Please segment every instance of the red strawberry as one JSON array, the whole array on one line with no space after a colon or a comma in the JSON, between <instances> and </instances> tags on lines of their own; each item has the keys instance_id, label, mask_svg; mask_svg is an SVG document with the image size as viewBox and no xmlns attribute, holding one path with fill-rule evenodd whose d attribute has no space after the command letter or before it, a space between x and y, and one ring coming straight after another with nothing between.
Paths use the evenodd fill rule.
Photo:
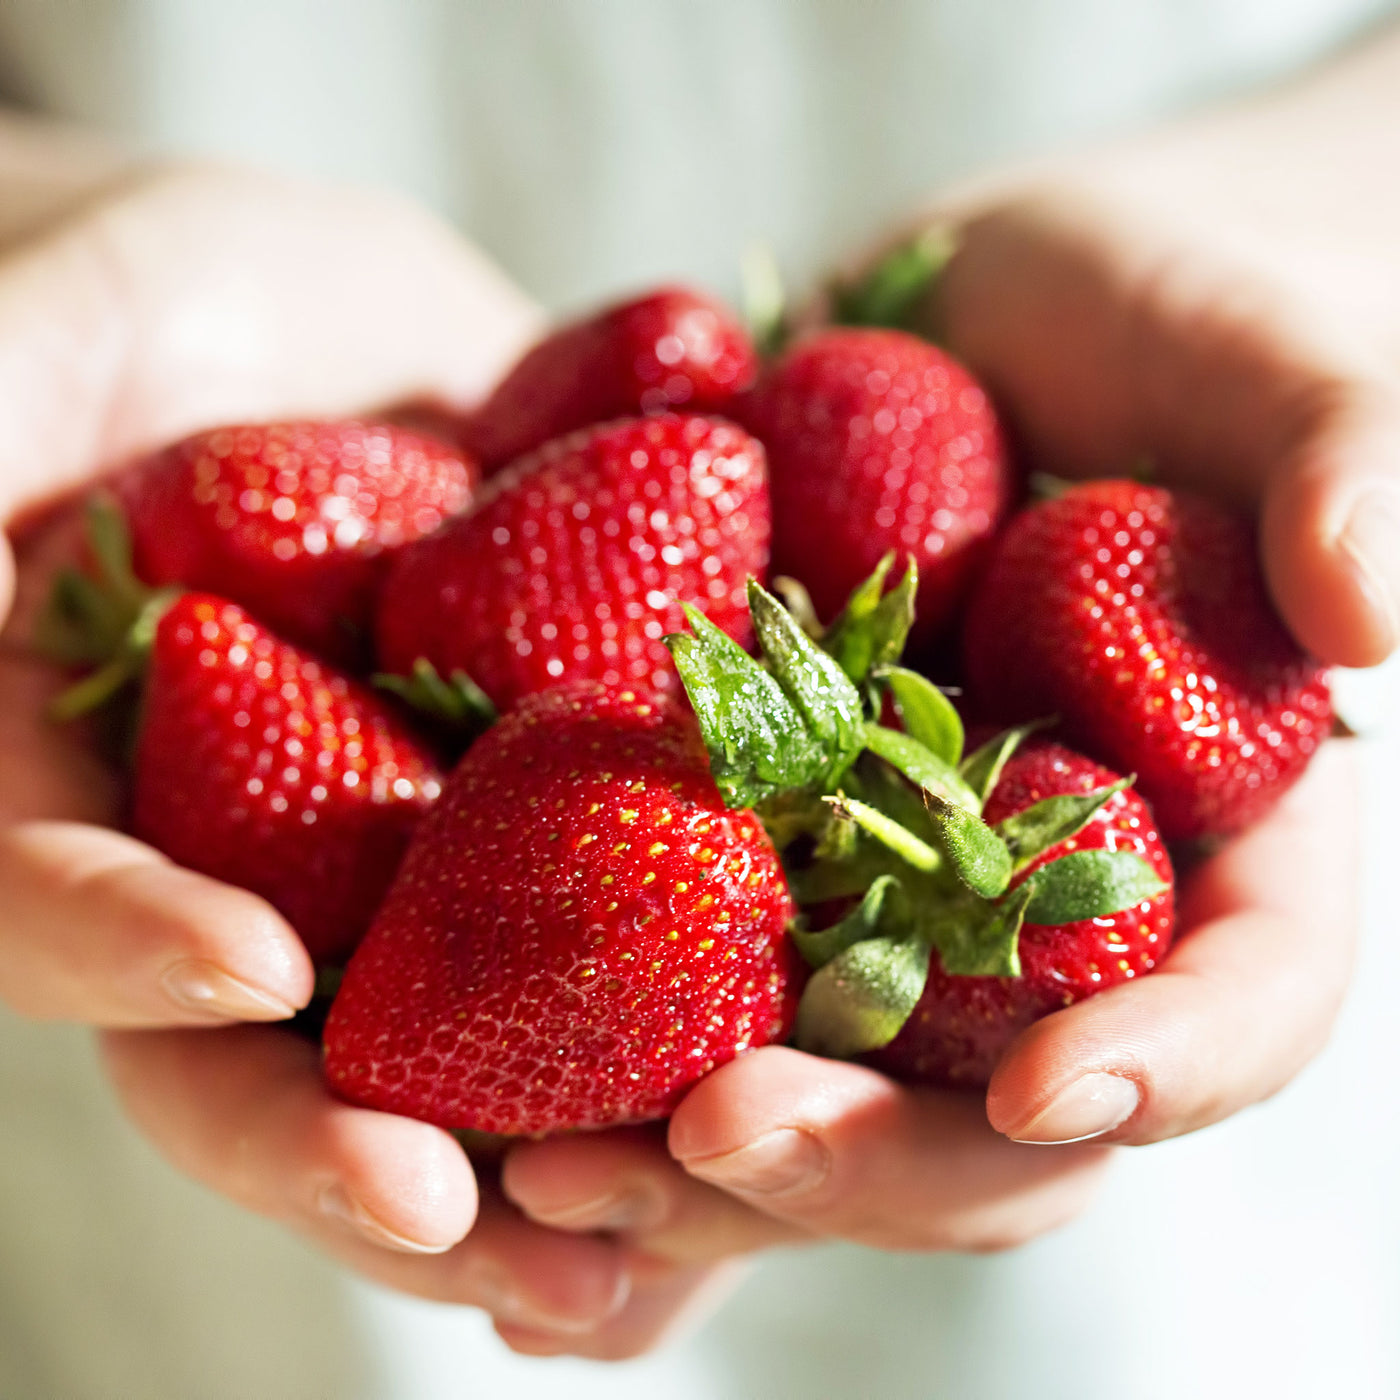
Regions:
<instances>
[{"instance_id":1,"label":"red strawberry","mask_svg":"<svg viewBox=\"0 0 1400 1400\"><path fill-rule=\"evenodd\" d=\"M354 1102L455 1127L522 1135L664 1117L696 1079L736 1055L784 1036L791 1018L795 962L784 932L792 909L776 854L752 812L726 810L711 778L695 720L659 699L587 682L531 696L477 742L449 780L443 800L416 836L394 887L348 969L325 1028L326 1066L331 1085Z\"/></svg>"},{"instance_id":2,"label":"red strawberry","mask_svg":"<svg viewBox=\"0 0 1400 1400\"><path fill-rule=\"evenodd\" d=\"M1203 499L1123 480L1081 484L1024 511L1008 527L970 605L964 636L968 676L974 696L994 717L1018 718L1055 713L1080 746L1122 770L1133 770L1168 840L1234 832L1257 820L1298 776L1331 727L1331 708L1325 672L1292 641L1269 602L1258 565L1254 532L1246 522Z\"/></svg>"},{"instance_id":3,"label":"red strawberry","mask_svg":"<svg viewBox=\"0 0 1400 1400\"><path fill-rule=\"evenodd\" d=\"M441 791L442 780L431 755L378 696L268 632L239 607L214 596L194 593L179 596L159 620L152 639L134 765L131 822L133 832L185 866L263 895L288 919L318 962L346 956L362 934L392 879L412 829Z\"/></svg>"},{"instance_id":4,"label":"red strawberry","mask_svg":"<svg viewBox=\"0 0 1400 1400\"><path fill-rule=\"evenodd\" d=\"M807 586L819 615L828 621L887 551L916 559L920 573L915 644L927 639L952 617L973 567L1005 511L1012 486L1002 434L986 394L966 370L943 351L904 332L880 329L825 329L795 342L733 413L765 444L769 457L774 521L773 572L794 576Z\"/></svg>"},{"instance_id":5,"label":"red strawberry","mask_svg":"<svg viewBox=\"0 0 1400 1400\"><path fill-rule=\"evenodd\" d=\"M1047 1014L1151 970L1167 951L1173 932L1172 868L1143 799L1130 790L1116 792L1076 835L1045 850L1012 879L1013 890L1040 867L1073 851L1126 850L1143 858L1168 889L1114 914L1057 925L1022 924L1019 936L1020 977L960 976L947 974L935 952L924 991L908 1021L889 1045L870 1056L870 1062L902 1079L983 1087L1005 1049L1021 1030ZM1116 782L1118 776L1058 744L1032 744L1010 758L981 814L992 825L1060 793L1086 793Z\"/></svg>"},{"instance_id":6,"label":"red strawberry","mask_svg":"<svg viewBox=\"0 0 1400 1400\"><path fill-rule=\"evenodd\" d=\"M733 396L753 383L758 363L745 329L721 303L684 287L665 287L555 330L526 354L464 427L462 437L469 450L489 468L497 467L561 434L614 418L673 409L689 412L722 411Z\"/></svg>"},{"instance_id":7,"label":"red strawberry","mask_svg":"<svg viewBox=\"0 0 1400 1400\"><path fill-rule=\"evenodd\" d=\"M460 455L437 441L384 424L298 422L224 428L192 436L137 467L119 483L133 534L137 574L147 582L207 589L237 601L289 639L345 662L359 659L375 596L392 550L429 533L468 504L477 473Z\"/></svg>"},{"instance_id":8,"label":"red strawberry","mask_svg":"<svg viewBox=\"0 0 1400 1400\"><path fill-rule=\"evenodd\" d=\"M533 691L582 677L667 690L677 683L662 636L682 623L680 600L695 600L721 629L743 640L749 636L744 579L766 572L769 525L763 453L756 441L732 424L700 417L668 415L598 426L549 444L491 482L471 513L398 556L381 597L376 630L382 667L406 675L424 657L444 676L462 669L502 708Z\"/></svg>"}]
</instances>

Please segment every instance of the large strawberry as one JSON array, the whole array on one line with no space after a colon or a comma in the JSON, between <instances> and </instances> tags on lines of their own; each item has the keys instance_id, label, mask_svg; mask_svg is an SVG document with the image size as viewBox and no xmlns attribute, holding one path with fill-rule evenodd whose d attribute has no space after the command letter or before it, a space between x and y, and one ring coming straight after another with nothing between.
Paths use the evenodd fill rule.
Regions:
<instances>
[{"instance_id":1,"label":"large strawberry","mask_svg":"<svg viewBox=\"0 0 1400 1400\"><path fill-rule=\"evenodd\" d=\"M743 1051L784 1037L792 1017L797 964L784 932L792 910L777 855L753 813L726 809L714 784L694 720L656 696L585 682L530 696L475 744L450 779L442 801L419 832L373 927L348 967L325 1029L326 1069L332 1086L351 1101L453 1127L519 1135L664 1117L697 1078Z\"/></svg>"},{"instance_id":2,"label":"large strawberry","mask_svg":"<svg viewBox=\"0 0 1400 1400\"><path fill-rule=\"evenodd\" d=\"M1007 507L1012 488L1003 435L986 394L963 366L943 351L900 330L833 327L794 342L733 412L765 444L769 459L774 526L773 570L805 583L821 618L829 619L888 550L916 559L921 577L914 642L924 641L950 620L975 565Z\"/></svg>"},{"instance_id":3,"label":"large strawberry","mask_svg":"<svg viewBox=\"0 0 1400 1400\"><path fill-rule=\"evenodd\" d=\"M90 509L92 575L61 574L38 641L57 660L101 665L56 701L55 718L73 719L140 685L131 763L130 825L133 832L183 865L262 894L287 917L317 961L338 961L355 945L387 888L415 823L441 792L442 778L431 751L404 725L388 700L268 631L239 606L211 594L144 590L133 577L120 515L97 502Z\"/></svg>"},{"instance_id":4,"label":"large strawberry","mask_svg":"<svg viewBox=\"0 0 1400 1400\"><path fill-rule=\"evenodd\" d=\"M892 1042L871 1056L872 1063L902 1079L974 1086L985 1085L1004 1050L1021 1030L1044 1015L1152 970L1168 950L1173 930L1172 869L1146 804L1133 792L1120 789L1118 776L1058 744L1032 743L1009 757L988 798L981 817L995 829L1048 799L1115 789L1081 829L1022 864L1009 886L1013 891L1052 861L1075 852L1130 852L1141 858L1163 883L1160 892L1116 912L1068 922L1036 921L1035 909L1028 910L1018 938L1019 977L957 975L947 971L937 953L931 960L927 983L911 1015Z\"/></svg>"},{"instance_id":5,"label":"large strawberry","mask_svg":"<svg viewBox=\"0 0 1400 1400\"><path fill-rule=\"evenodd\" d=\"M966 669L975 700L994 718L1015 719L1055 712L1074 742L1119 769L1133 771L1168 840L1234 832L1257 820L1299 775L1332 726L1326 673L1294 643L1271 606L1258 565L1254 531L1246 521L1202 498L1122 479L1081 484L1026 509L1009 525L970 604L965 630Z\"/></svg>"},{"instance_id":6,"label":"large strawberry","mask_svg":"<svg viewBox=\"0 0 1400 1400\"><path fill-rule=\"evenodd\" d=\"M530 350L463 427L462 439L470 451L489 468L497 467L559 435L613 418L672 410L690 412L724 411L732 397L752 384L758 363L745 329L721 303L685 287L664 287L557 329Z\"/></svg>"},{"instance_id":7,"label":"large strawberry","mask_svg":"<svg viewBox=\"0 0 1400 1400\"><path fill-rule=\"evenodd\" d=\"M137 574L151 585L175 584L212 591L242 604L288 639L345 662L362 658L374 598L393 550L430 532L469 503L477 469L442 443L386 424L355 422L291 422L226 427L192 436L135 467L117 483L133 534Z\"/></svg>"},{"instance_id":8,"label":"large strawberry","mask_svg":"<svg viewBox=\"0 0 1400 1400\"><path fill-rule=\"evenodd\" d=\"M662 637L682 622L680 600L694 598L721 629L744 640L749 636L744 580L766 570L769 532L768 501L762 448L733 424L697 416L664 415L597 426L553 442L489 482L471 513L398 555L381 597L376 628L382 667L406 675L424 658L443 676L463 670L503 709L525 694L577 678L636 684L665 691L676 680Z\"/></svg>"}]
</instances>

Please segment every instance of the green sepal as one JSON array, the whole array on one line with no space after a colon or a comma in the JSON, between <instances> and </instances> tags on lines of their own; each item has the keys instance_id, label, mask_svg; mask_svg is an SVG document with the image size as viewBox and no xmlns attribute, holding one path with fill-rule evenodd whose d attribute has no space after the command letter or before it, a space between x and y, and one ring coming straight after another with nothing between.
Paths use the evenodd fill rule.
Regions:
<instances>
[{"instance_id":1,"label":"green sepal","mask_svg":"<svg viewBox=\"0 0 1400 1400\"><path fill-rule=\"evenodd\" d=\"M869 885L859 905L835 924L819 930L808 930L800 924L794 928L791 935L800 953L813 968L820 968L854 944L874 937L879 933L882 922L887 922L894 916L890 908L899 898L899 884L892 875L882 875Z\"/></svg>"},{"instance_id":2,"label":"green sepal","mask_svg":"<svg viewBox=\"0 0 1400 1400\"><path fill-rule=\"evenodd\" d=\"M941 851L964 884L982 899L995 899L1007 889L1012 871L1012 858L1004 842L974 813L931 792L926 792L925 799Z\"/></svg>"},{"instance_id":3,"label":"green sepal","mask_svg":"<svg viewBox=\"0 0 1400 1400\"><path fill-rule=\"evenodd\" d=\"M902 667L891 665L879 672L879 678L888 685L905 731L937 757L955 769L961 760L964 738L962 720L956 708L942 691L924 676Z\"/></svg>"},{"instance_id":4,"label":"green sepal","mask_svg":"<svg viewBox=\"0 0 1400 1400\"><path fill-rule=\"evenodd\" d=\"M814 640L820 642L826 630L818 618L810 594L805 585L795 578L787 575L779 575L770 580L773 593L778 596L785 608L806 634Z\"/></svg>"},{"instance_id":5,"label":"green sepal","mask_svg":"<svg viewBox=\"0 0 1400 1400\"><path fill-rule=\"evenodd\" d=\"M1005 843L1012 856L1015 870L1020 870L1048 849L1076 835L1113 796L1133 784L1134 774L1110 784L1082 794L1061 794L1044 799L1003 820L993 828Z\"/></svg>"},{"instance_id":6,"label":"green sepal","mask_svg":"<svg viewBox=\"0 0 1400 1400\"><path fill-rule=\"evenodd\" d=\"M1038 869L1027 878L1021 887L1031 892L1025 917L1028 922L1045 925L1056 925L1114 914L1156 897L1168 887L1141 857L1126 851L1089 850L1073 852Z\"/></svg>"},{"instance_id":7,"label":"green sepal","mask_svg":"<svg viewBox=\"0 0 1400 1400\"><path fill-rule=\"evenodd\" d=\"M897 556L891 550L881 560L872 574L853 590L842 612L833 622L822 640L822 647L835 658L851 681L858 686L864 685L877 668L894 664L902 654L913 619L918 582L917 565L911 557L901 580L886 593L885 584Z\"/></svg>"},{"instance_id":8,"label":"green sepal","mask_svg":"<svg viewBox=\"0 0 1400 1400\"><path fill-rule=\"evenodd\" d=\"M716 783L728 807L749 807L805 787L833 783L860 751L860 696L833 660L822 652L771 596L751 582L750 605L771 673L688 603L683 606L692 631L665 637L699 722Z\"/></svg>"},{"instance_id":9,"label":"green sepal","mask_svg":"<svg viewBox=\"0 0 1400 1400\"><path fill-rule=\"evenodd\" d=\"M867 723L864 728L864 743L869 750L893 766L919 787L974 814L980 812L981 804L975 791L965 782L958 769L947 763L910 734L886 728L874 723Z\"/></svg>"},{"instance_id":10,"label":"green sepal","mask_svg":"<svg viewBox=\"0 0 1400 1400\"><path fill-rule=\"evenodd\" d=\"M50 702L47 708L48 717L55 722L68 722L98 710L144 677L160 620L181 594L181 589L172 587L147 594L145 602L127 629L116 651L105 664L63 691Z\"/></svg>"},{"instance_id":11,"label":"green sepal","mask_svg":"<svg viewBox=\"0 0 1400 1400\"><path fill-rule=\"evenodd\" d=\"M944 969L951 975L1020 977L1019 935L1032 893L1022 885L994 904L980 903L952 907L944 917L927 920L927 935L938 949Z\"/></svg>"},{"instance_id":12,"label":"green sepal","mask_svg":"<svg viewBox=\"0 0 1400 1400\"><path fill-rule=\"evenodd\" d=\"M943 867L943 859L938 849L916 836L904 826L868 804L841 794L825 798L839 816L854 822L862 829L916 870L926 873L931 873Z\"/></svg>"},{"instance_id":13,"label":"green sepal","mask_svg":"<svg viewBox=\"0 0 1400 1400\"><path fill-rule=\"evenodd\" d=\"M811 639L787 610L752 577L748 582L748 598L753 625L764 661L786 695L831 758L826 771L835 776L852 762L864 746L861 696L836 660Z\"/></svg>"},{"instance_id":14,"label":"green sepal","mask_svg":"<svg viewBox=\"0 0 1400 1400\"><path fill-rule=\"evenodd\" d=\"M979 811L995 788L1007 763L1021 745L1031 734L1051 726L1056 722L1053 718L1045 718L1007 730L995 736L962 761L959 767L960 776L977 797Z\"/></svg>"},{"instance_id":15,"label":"green sepal","mask_svg":"<svg viewBox=\"0 0 1400 1400\"><path fill-rule=\"evenodd\" d=\"M827 963L810 978L798 1007L795 1036L798 1047L813 1054L846 1059L881 1047L893 1040L917 1005L927 981L931 951L929 943L916 937L876 937L855 943Z\"/></svg>"},{"instance_id":16,"label":"green sepal","mask_svg":"<svg viewBox=\"0 0 1400 1400\"><path fill-rule=\"evenodd\" d=\"M777 354L785 345L790 333L787 310L787 299L781 272L771 247L765 243L755 242L744 249L740 259L740 301L744 320L755 348L760 355L767 358Z\"/></svg>"},{"instance_id":17,"label":"green sepal","mask_svg":"<svg viewBox=\"0 0 1400 1400\"><path fill-rule=\"evenodd\" d=\"M858 281L832 289L833 318L838 324L883 326L908 330L917 325L921 306L955 249L955 242L947 226L935 226L923 231L885 256Z\"/></svg>"},{"instance_id":18,"label":"green sepal","mask_svg":"<svg viewBox=\"0 0 1400 1400\"><path fill-rule=\"evenodd\" d=\"M377 673L371 678L375 687L398 697L420 714L453 730L479 734L496 722L497 711L490 699L464 670L456 669L445 681L427 658L418 657L408 677L390 673Z\"/></svg>"}]
</instances>

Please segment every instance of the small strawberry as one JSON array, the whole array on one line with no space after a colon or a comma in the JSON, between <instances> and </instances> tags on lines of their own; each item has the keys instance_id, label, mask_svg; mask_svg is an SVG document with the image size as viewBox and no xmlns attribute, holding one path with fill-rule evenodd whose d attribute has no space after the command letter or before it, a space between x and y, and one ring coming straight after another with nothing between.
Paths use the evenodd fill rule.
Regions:
<instances>
[{"instance_id":1,"label":"small strawberry","mask_svg":"<svg viewBox=\"0 0 1400 1400\"><path fill-rule=\"evenodd\" d=\"M774 528L772 571L797 577L808 588L819 616L830 619L848 594L891 549L916 559L921 577L914 643L922 644L951 618L974 567L1006 509L1012 487L1003 436L987 396L971 375L945 352L902 331L864 328L824 329L796 341L731 413L761 440L768 452Z\"/></svg>"},{"instance_id":2,"label":"small strawberry","mask_svg":"<svg viewBox=\"0 0 1400 1400\"><path fill-rule=\"evenodd\" d=\"M1168 840L1233 833L1257 820L1297 778L1331 727L1331 708L1326 675L1292 640L1269 602L1257 561L1254 531L1244 520L1201 498L1121 479L1080 484L1023 511L1009 526L972 598L965 626L966 669L973 697L994 719L1058 713L1072 742L1116 767L1138 772L1140 788Z\"/></svg>"},{"instance_id":3,"label":"small strawberry","mask_svg":"<svg viewBox=\"0 0 1400 1400\"><path fill-rule=\"evenodd\" d=\"M406 676L424 659L443 676L464 671L503 709L533 691L584 678L668 690L677 683L662 637L682 621L680 598L698 598L707 615L730 635L748 638L743 580L766 569L769 527L763 449L734 425L703 417L667 415L595 426L549 444L488 483L472 512L398 555L381 596L376 626L381 666Z\"/></svg>"},{"instance_id":4,"label":"small strawberry","mask_svg":"<svg viewBox=\"0 0 1400 1400\"><path fill-rule=\"evenodd\" d=\"M696 1079L746 1049L784 1038L790 1023L798 968L785 932L792 908L776 854L753 813L726 809L712 780L694 720L659 698L590 681L531 695L475 744L449 780L442 802L417 833L397 880L345 975L326 1026L326 1062L330 1084L350 1101L448 1126L519 1135L664 1117Z\"/></svg>"},{"instance_id":5,"label":"small strawberry","mask_svg":"<svg viewBox=\"0 0 1400 1400\"><path fill-rule=\"evenodd\" d=\"M1128 851L1143 859L1164 885L1161 892L1115 913L1064 923L1037 923L1028 911L1018 940L1019 977L959 976L946 971L939 956L932 959L925 988L909 1019L888 1046L871 1054L870 1062L900 1079L984 1087L1004 1050L1022 1029L1049 1013L1149 971L1165 955L1173 934L1172 868L1144 801L1133 792L1117 789L1076 834L1042 851L1012 878L1013 891L1050 862L1076 851ZM1039 743L1020 748L1007 762L986 803L982 818L994 827L1047 799L1117 786L1117 775L1058 745Z\"/></svg>"},{"instance_id":6,"label":"small strawberry","mask_svg":"<svg viewBox=\"0 0 1400 1400\"><path fill-rule=\"evenodd\" d=\"M39 631L39 646L56 660L100 666L56 701L53 717L68 720L98 708L139 681L141 689L131 760L130 830L183 865L260 894L282 912L320 963L343 959L362 934L391 880L414 824L439 795L443 781L432 752L401 722L389 701L268 631L237 605L209 594L145 590L130 573L130 555L121 517L109 502L89 506L90 555L97 574L62 573Z\"/></svg>"},{"instance_id":7,"label":"small strawberry","mask_svg":"<svg viewBox=\"0 0 1400 1400\"><path fill-rule=\"evenodd\" d=\"M700 413L725 410L733 396L751 385L757 370L757 359L744 328L721 303L684 287L665 287L557 329L528 352L464 426L461 438L471 454L492 470L560 435L614 418L673 410Z\"/></svg>"},{"instance_id":8,"label":"small strawberry","mask_svg":"<svg viewBox=\"0 0 1400 1400\"><path fill-rule=\"evenodd\" d=\"M477 469L440 442L389 425L357 422L294 422L221 428L190 437L132 469L116 484L131 523L138 577L153 585L175 584L212 591L239 603L287 638L340 661L360 660L375 595L394 549L429 533L469 504Z\"/></svg>"}]
</instances>

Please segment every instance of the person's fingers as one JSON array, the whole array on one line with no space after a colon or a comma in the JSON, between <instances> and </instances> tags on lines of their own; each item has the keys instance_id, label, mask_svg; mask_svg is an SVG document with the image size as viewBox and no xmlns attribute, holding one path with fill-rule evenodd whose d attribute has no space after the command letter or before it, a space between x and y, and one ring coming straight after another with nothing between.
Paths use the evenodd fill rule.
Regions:
<instances>
[{"instance_id":1,"label":"person's fingers","mask_svg":"<svg viewBox=\"0 0 1400 1400\"><path fill-rule=\"evenodd\" d=\"M114 831L78 823L34 821L0 828L0 895L5 909L0 924L0 999L28 1016L77 1020L114 1027L208 1025L231 1020L283 1020L310 999L315 974L305 949L287 924L262 898L178 867L147 846Z\"/></svg>"},{"instance_id":2,"label":"person's fingers","mask_svg":"<svg viewBox=\"0 0 1400 1400\"><path fill-rule=\"evenodd\" d=\"M741 1281L748 1267L737 1260L718 1265L682 1267L639 1261L633 1267L631 1292L624 1307L590 1332L575 1335L497 1322L496 1331L511 1348L521 1354L544 1357L568 1354L596 1360L616 1361L633 1358L677 1339L702 1321Z\"/></svg>"},{"instance_id":3,"label":"person's fingers","mask_svg":"<svg viewBox=\"0 0 1400 1400\"><path fill-rule=\"evenodd\" d=\"M1008 1051L990 1083L987 1110L992 1125L1014 1140L1050 1144L1096 1136L1108 1142L1143 1143L1185 1133L1223 1118L1281 1088L1322 1047L1345 992L1354 953L1357 843L1354 759L1350 744L1331 742L1278 809L1187 878L1179 907L1184 938L1154 974L1060 1011L1029 1028Z\"/></svg>"},{"instance_id":4,"label":"person's fingers","mask_svg":"<svg viewBox=\"0 0 1400 1400\"><path fill-rule=\"evenodd\" d=\"M865 1067L817 1059L794 1050L772 1047L741 1057L708 1076L687 1096L670 1122L668 1146L687 1171L762 1211L809 1231L884 1248L938 1250L989 1250L1019 1244L1072 1218L1087 1202L1108 1154L1091 1146L1053 1155L1008 1143L989 1128L979 1097L902 1086Z\"/></svg>"},{"instance_id":5,"label":"person's fingers","mask_svg":"<svg viewBox=\"0 0 1400 1400\"><path fill-rule=\"evenodd\" d=\"M406 203L379 193L286 181L229 170L197 169L147 175L0 263L0 517L89 477L95 469L216 422L296 415L339 415L417 397L460 408L476 400L537 329L539 313L498 272L436 219Z\"/></svg>"},{"instance_id":6,"label":"person's fingers","mask_svg":"<svg viewBox=\"0 0 1400 1400\"><path fill-rule=\"evenodd\" d=\"M1224 247L1214 247L1202 235L1076 195L1021 199L968 219L931 311L945 340L989 384L1037 466L1071 477L1123 473L1149 461L1165 482L1207 491L1262 510L1260 548L1275 602L1301 643L1327 663L1359 666L1379 662L1400 640L1400 386L1379 362L1328 332L1325 320Z\"/></svg>"},{"instance_id":7,"label":"person's fingers","mask_svg":"<svg viewBox=\"0 0 1400 1400\"><path fill-rule=\"evenodd\" d=\"M134 1120L175 1167L249 1209L287 1223L377 1282L424 1297L478 1306L515 1325L571 1335L588 1334L625 1304L631 1282L623 1250L600 1240L571 1237L532 1225L487 1189L479 1200L470 1162L450 1135L431 1125L341 1103L324 1086L315 1046L270 1028L241 1027L218 1031L108 1032L102 1040L109 1073Z\"/></svg>"},{"instance_id":8,"label":"person's fingers","mask_svg":"<svg viewBox=\"0 0 1400 1400\"><path fill-rule=\"evenodd\" d=\"M530 1219L553 1228L578 1233L605 1232L621 1237L634 1248L677 1263L702 1264L767 1247L807 1239L804 1231L758 1212L729 1195L684 1173L667 1152L662 1130L626 1129L604 1133L525 1143L513 1149L503 1163L502 1190Z\"/></svg>"}]
</instances>

